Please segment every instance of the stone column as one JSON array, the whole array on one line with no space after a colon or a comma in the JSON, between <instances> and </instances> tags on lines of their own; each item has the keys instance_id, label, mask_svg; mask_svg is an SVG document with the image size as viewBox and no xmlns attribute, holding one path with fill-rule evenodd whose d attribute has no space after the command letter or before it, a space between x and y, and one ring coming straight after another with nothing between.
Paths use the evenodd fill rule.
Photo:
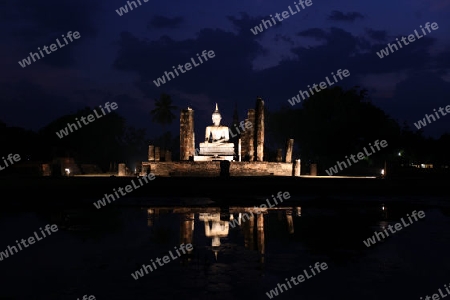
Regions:
<instances>
[{"instance_id":1,"label":"stone column","mask_svg":"<svg viewBox=\"0 0 450 300\"><path fill-rule=\"evenodd\" d=\"M317 176L317 164L311 164L310 167L310 176Z\"/></svg>"},{"instance_id":2,"label":"stone column","mask_svg":"<svg viewBox=\"0 0 450 300\"><path fill-rule=\"evenodd\" d=\"M247 138L248 136L248 149L249 161L254 161L255 159L255 146L254 148L255 142L255 110L253 109L249 109L248 112L248 119L252 125L250 129L247 129L248 133Z\"/></svg>"},{"instance_id":3,"label":"stone column","mask_svg":"<svg viewBox=\"0 0 450 300\"><path fill-rule=\"evenodd\" d=\"M180 118L180 161L186 161L190 159L190 157L194 156L195 152L195 146L194 148L195 143L194 136L194 110L190 108L181 111Z\"/></svg>"},{"instance_id":4,"label":"stone column","mask_svg":"<svg viewBox=\"0 0 450 300\"><path fill-rule=\"evenodd\" d=\"M293 175L297 177L300 177L301 171L301 161L300 159L296 159L294 165L294 170Z\"/></svg>"},{"instance_id":5,"label":"stone column","mask_svg":"<svg viewBox=\"0 0 450 300\"><path fill-rule=\"evenodd\" d=\"M245 161L247 160L248 150L248 140L249 132L250 131L246 130L241 133L241 151L240 153L241 161ZM248 120L249 119L245 119L244 122L247 122Z\"/></svg>"},{"instance_id":6,"label":"stone column","mask_svg":"<svg viewBox=\"0 0 450 300\"><path fill-rule=\"evenodd\" d=\"M282 149L280 148L278 149L277 150L276 162L282 162Z\"/></svg>"},{"instance_id":7,"label":"stone column","mask_svg":"<svg viewBox=\"0 0 450 300\"><path fill-rule=\"evenodd\" d=\"M200 150L199 148L198 153L196 152L195 145L195 134L196 133L192 132L192 144L191 142L192 152L193 150L191 157L192 155L192 160L194 155L198 155L200 151ZM194 130L192 125L192 131ZM193 123L193 120L192 121Z\"/></svg>"},{"instance_id":8,"label":"stone column","mask_svg":"<svg viewBox=\"0 0 450 300\"><path fill-rule=\"evenodd\" d=\"M119 165L118 163L118 176L126 176L126 165L124 163L120 163Z\"/></svg>"},{"instance_id":9,"label":"stone column","mask_svg":"<svg viewBox=\"0 0 450 300\"><path fill-rule=\"evenodd\" d=\"M260 98L258 97L256 101L255 124L255 156L256 161L263 161L264 155L264 129L265 131L264 124L265 120L264 115L264 101Z\"/></svg>"},{"instance_id":10,"label":"stone column","mask_svg":"<svg viewBox=\"0 0 450 300\"><path fill-rule=\"evenodd\" d=\"M288 139L286 143L286 155L285 162L287 163L291 163L292 161L292 156L294 140L292 139Z\"/></svg>"},{"instance_id":11,"label":"stone column","mask_svg":"<svg viewBox=\"0 0 450 300\"><path fill-rule=\"evenodd\" d=\"M238 156L238 161L241 162L241 138L239 138L238 141L238 152L237 150Z\"/></svg>"},{"instance_id":12,"label":"stone column","mask_svg":"<svg viewBox=\"0 0 450 300\"><path fill-rule=\"evenodd\" d=\"M160 160L160 147L155 147L155 162L159 162Z\"/></svg>"},{"instance_id":13,"label":"stone column","mask_svg":"<svg viewBox=\"0 0 450 300\"><path fill-rule=\"evenodd\" d=\"M148 161L155 161L155 152L154 145L149 145L148 154Z\"/></svg>"},{"instance_id":14,"label":"stone column","mask_svg":"<svg viewBox=\"0 0 450 300\"><path fill-rule=\"evenodd\" d=\"M171 158L172 154L171 151L167 150L165 152L165 161L167 162L171 162L172 160L172 156Z\"/></svg>"}]
</instances>

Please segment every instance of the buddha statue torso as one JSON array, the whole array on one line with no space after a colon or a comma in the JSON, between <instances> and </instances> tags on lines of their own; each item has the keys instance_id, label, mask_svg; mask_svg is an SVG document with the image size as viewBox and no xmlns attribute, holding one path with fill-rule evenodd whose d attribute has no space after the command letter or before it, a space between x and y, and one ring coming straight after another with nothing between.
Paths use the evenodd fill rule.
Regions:
<instances>
[{"instance_id":1,"label":"buddha statue torso","mask_svg":"<svg viewBox=\"0 0 450 300\"><path fill-rule=\"evenodd\" d=\"M205 132L205 142L213 143L217 144L224 143L228 143L229 139L229 130L227 126L224 126L220 125L221 117L217 104L216 105L216 109L214 113L212 115L212 120L214 125L210 126L207 126Z\"/></svg>"},{"instance_id":2,"label":"buddha statue torso","mask_svg":"<svg viewBox=\"0 0 450 300\"><path fill-rule=\"evenodd\" d=\"M205 135L205 142L228 142L229 138L229 136L228 127L219 125L220 126L209 126L206 128Z\"/></svg>"}]
</instances>

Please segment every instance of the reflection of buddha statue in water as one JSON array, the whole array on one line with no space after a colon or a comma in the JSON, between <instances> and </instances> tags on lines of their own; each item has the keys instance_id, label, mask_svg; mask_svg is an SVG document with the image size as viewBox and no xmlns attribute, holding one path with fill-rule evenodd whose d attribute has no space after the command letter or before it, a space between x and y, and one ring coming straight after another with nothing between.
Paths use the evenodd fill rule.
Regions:
<instances>
[{"instance_id":1,"label":"reflection of buddha statue in water","mask_svg":"<svg viewBox=\"0 0 450 300\"><path fill-rule=\"evenodd\" d=\"M220 238L227 238L229 231L229 221L222 221L220 218L220 213L200 213L199 220L204 222L205 228L205 236L212 239L211 245L217 261L218 254L221 244ZM210 226L210 221L212 223Z\"/></svg>"},{"instance_id":2,"label":"reflection of buddha statue in water","mask_svg":"<svg viewBox=\"0 0 450 300\"><path fill-rule=\"evenodd\" d=\"M220 125L221 119L221 115L218 109L218 106L216 102L216 108L213 114L212 115L212 121L214 125L212 126L207 126L205 132L205 142L210 143L216 144L227 143L229 139L229 131L227 126L224 126Z\"/></svg>"}]
</instances>

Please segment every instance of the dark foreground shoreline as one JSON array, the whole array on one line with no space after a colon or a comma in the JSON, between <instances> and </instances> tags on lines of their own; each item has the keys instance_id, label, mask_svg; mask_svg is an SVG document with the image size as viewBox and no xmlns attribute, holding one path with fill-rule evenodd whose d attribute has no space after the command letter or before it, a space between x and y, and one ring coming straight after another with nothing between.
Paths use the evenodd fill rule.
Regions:
<instances>
[{"instance_id":1,"label":"dark foreground shoreline","mask_svg":"<svg viewBox=\"0 0 450 300\"><path fill-rule=\"evenodd\" d=\"M257 199L266 198L280 191L287 191L292 195L292 199L319 198L332 198L345 196L358 197L409 196L449 196L450 178L412 178L408 179L338 178L278 177L274 176L266 177L157 177L124 196L117 203L126 204L125 198L145 198L150 200L160 198L208 198L218 203L225 202L230 205L247 204L254 204ZM62 205L71 205L83 203L90 203L103 197L105 193L111 194L120 187L124 188L133 181L138 185L137 177L95 177L33 178L15 177L17 178L0 178L0 189L2 193L0 204L4 206L57 204Z\"/></svg>"}]
</instances>

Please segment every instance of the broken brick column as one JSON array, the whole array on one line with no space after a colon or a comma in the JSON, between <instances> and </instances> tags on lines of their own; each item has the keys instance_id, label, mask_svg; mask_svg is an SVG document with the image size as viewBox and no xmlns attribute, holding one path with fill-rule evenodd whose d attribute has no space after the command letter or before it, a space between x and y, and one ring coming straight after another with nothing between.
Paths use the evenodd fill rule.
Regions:
<instances>
[{"instance_id":1,"label":"broken brick column","mask_svg":"<svg viewBox=\"0 0 450 300\"><path fill-rule=\"evenodd\" d=\"M182 110L180 116L180 161L187 161L195 155L195 149L194 144L195 146L194 135L194 110L187 108L189 109Z\"/></svg>"},{"instance_id":2,"label":"broken brick column","mask_svg":"<svg viewBox=\"0 0 450 300\"><path fill-rule=\"evenodd\" d=\"M155 162L159 162L160 160L160 147L155 147Z\"/></svg>"},{"instance_id":3,"label":"broken brick column","mask_svg":"<svg viewBox=\"0 0 450 300\"><path fill-rule=\"evenodd\" d=\"M301 173L301 161L300 159L296 159L294 163L294 169L293 176L299 177Z\"/></svg>"},{"instance_id":4,"label":"broken brick column","mask_svg":"<svg viewBox=\"0 0 450 300\"><path fill-rule=\"evenodd\" d=\"M254 140L255 146L255 160L260 162L263 161L264 155L264 129L265 131L264 124L264 102L259 96L256 101L255 110L255 136Z\"/></svg>"},{"instance_id":5,"label":"broken brick column","mask_svg":"<svg viewBox=\"0 0 450 300\"><path fill-rule=\"evenodd\" d=\"M282 150L280 147L278 150L277 148L276 162L282 162Z\"/></svg>"},{"instance_id":6,"label":"broken brick column","mask_svg":"<svg viewBox=\"0 0 450 300\"><path fill-rule=\"evenodd\" d=\"M151 162L155 161L155 152L154 145L149 145L148 154L148 161L152 161Z\"/></svg>"},{"instance_id":7,"label":"broken brick column","mask_svg":"<svg viewBox=\"0 0 450 300\"><path fill-rule=\"evenodd\" d=\"M255 109L249 109L248 112L248 120L251 124L251 128L247 129L246 128L246 133L248 133L247 137L248 137L247 143L248 145L248 151L249 161L254 161L255 159Z\"/></svg>"},{"instance_id":8,"label":"broken brick column","mask_svg":"<svg viewBox=\"0 0 450 300\"><path fill-rule=\"evenodd\" d=\"M288 139L286 143L286 155L285 162L287 163L291 163L292 161L292 155L293 149L294 139Z\"/></svg>"}]
</instances>

